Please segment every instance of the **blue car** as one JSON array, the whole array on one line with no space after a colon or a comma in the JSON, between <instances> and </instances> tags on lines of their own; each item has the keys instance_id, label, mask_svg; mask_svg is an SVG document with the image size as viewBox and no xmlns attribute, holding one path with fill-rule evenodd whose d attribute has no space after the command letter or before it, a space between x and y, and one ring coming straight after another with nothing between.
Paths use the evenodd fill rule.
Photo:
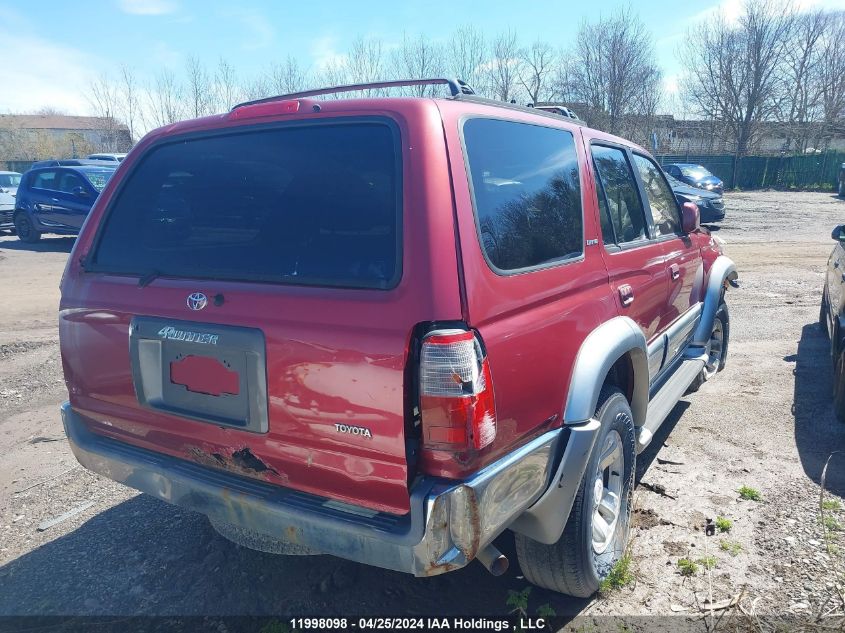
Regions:
<instances>
[{"instance_id":1,"label":"blue car","mask_svg":"<svg viewBox=\"0 0 845 633\"><path fill-rule=\"evenodd\" d=\"M665 171L678 180L695 187L719 194L723 194L724 182L714 175L701 165L686 163L674 163L665 165L663 167Z\"/></svg>"},{"instance_id":2,"label":"blue car","mask_svg":"<svg viewBox=\"0 0 845 633\"><path fill-rule=\"evenodd\" d=\"M15 230L20 240L29 243L37 242L43 233L74 235L78 233L97 197L115 171L116 167L83 165L79 166L57 166L32 169L24 174L17 191L13 221Z\"/></svg>"}]
</instances>

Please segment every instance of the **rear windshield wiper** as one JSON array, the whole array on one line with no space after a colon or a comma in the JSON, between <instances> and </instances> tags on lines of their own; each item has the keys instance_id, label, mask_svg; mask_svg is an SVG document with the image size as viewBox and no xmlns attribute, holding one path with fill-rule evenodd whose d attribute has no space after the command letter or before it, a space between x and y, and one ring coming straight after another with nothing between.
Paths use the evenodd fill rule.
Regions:
<instances>
[{"instance_id":1,"label":"rear windshield wiper","mask_svg":"<svg viewBox=\"0 0 845 633\"><path fill-rule=\"evenodd\" d=\"M144 288L161 275L160 271L154 269L139 278L138 285L139 288Z\"/></svg>"}]
</instances>

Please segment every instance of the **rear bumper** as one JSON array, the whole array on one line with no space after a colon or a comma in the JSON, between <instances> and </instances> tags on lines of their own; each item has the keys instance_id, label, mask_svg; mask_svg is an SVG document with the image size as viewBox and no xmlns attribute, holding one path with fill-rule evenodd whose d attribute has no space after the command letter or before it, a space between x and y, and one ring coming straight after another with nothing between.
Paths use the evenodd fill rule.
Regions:
<instances>
[{"instance_id":1,"label":"rear bumper","mask_svg":"<svg viewBox=\"0 0 845 633\"><path fill-rule=\"evenodd\" d=\"M436 575L465 566L547 490L560 450L562 429L551 430L462 482L424 479L412 491L411 512L403 517L380 513L242 477L129 445L91 432L82 417L66 403L61 407L64 427L72 449L79 462L92 471L170 503L206 514L213 521L227 523L283 542L362 563L421 576Z\"/></svg>"}]
</instances>

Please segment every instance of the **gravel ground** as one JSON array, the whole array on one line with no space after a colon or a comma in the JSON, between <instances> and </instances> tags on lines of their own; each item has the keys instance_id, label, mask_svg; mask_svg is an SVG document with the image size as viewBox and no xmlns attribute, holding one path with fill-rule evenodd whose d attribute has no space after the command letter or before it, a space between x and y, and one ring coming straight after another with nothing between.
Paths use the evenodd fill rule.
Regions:
<instances>
[{"instance_id":1,"label":"gravel ground","mask_svg":"<svg viewBox=\"0 0 845 633\"><path fill-rule=\"evenodd\" d=\"M640 462L634 533L631 548L633 583L594 600L573 600L533 588L529 612L545 604L590 626L608 614L674 616L672 622L697 622L706 598L718 601L739 597L740 607L727 610L735 622L792 615L804 621L824 612L841 613L845 602L845 531L845 425L834 420L830 402L831 380L827 343L816 321L831 229L845 218L845 203L828 194L759 192L726 194L727 218L716 232L739 267L741 287L727 295L732 317L730 357L725 371L679 403ZM526 587L515 562L505 578L492 578L479 564L433 579L417 579L328 557L279 557L239 548L218 536L203 517L153 500L78 468L63 438L57 407L65 396L56 337L57 287L72 239L50 237L32 248L9 236L0 241L0 378L0 615L245 614L438 614L507 614L508 592ZM824 462L836 450L827 472L825 524L821 520L819 483ZM731 531L705 537L705 522L720 516L731 520ZM90 503L76 515L41 532L38 524ZM679 574L678 559L698 561L699 571L689 577ZM737 492L744 485L760 491L761 501L743 501ZM507 536L500 545L507 554L514 550ZM707 571L701 561L711 557L715 567Z\"/></svg>"}]
</instances>

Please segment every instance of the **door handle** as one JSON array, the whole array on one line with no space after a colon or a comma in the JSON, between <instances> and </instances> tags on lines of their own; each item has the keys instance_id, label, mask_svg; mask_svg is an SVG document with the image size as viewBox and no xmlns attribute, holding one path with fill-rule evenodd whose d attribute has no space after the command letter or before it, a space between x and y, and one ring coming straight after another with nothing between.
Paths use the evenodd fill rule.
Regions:
<instances>
[{"instance_id":1,"label":"door handle","mask_svg":"<svg viewBox=\"0 0 845 633\"><path fill-rule=\"evenodd\" d=\"M673 281L678 279L680 276L680 269L678 265L676 264L671 264L669 268L670 272L671 278Z\"/></svg>"},{"instance_id":2,"label":"door handle","mask_svg":"<svg viewBox=\"0 0 845 633\"><path fill-rule=\"evenodd\" d=\"M620 298L622 306L626 307L632 304L634 300L634 293L632 288L629 284L626 284L619 286L618 291Z\"/></svg>"}]
</instances>

